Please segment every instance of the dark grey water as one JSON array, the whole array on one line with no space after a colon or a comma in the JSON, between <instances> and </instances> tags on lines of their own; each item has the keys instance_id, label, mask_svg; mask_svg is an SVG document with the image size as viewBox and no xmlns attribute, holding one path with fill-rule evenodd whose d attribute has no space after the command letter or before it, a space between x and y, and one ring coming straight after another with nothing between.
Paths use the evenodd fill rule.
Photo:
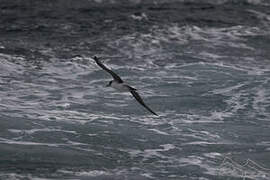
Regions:
<instances>
[{"instance_id":1,"label":"dark grey water","mask_svg":"<svg viewBox=\"0 0 270 180\"><path fill-rule=\"evenodd\" d=\"M28 0L5 1L0 0L0 171L0 179L33 179L38 180L59 179L89 179L146 180L150 179L167 180L191 179L208 180L266 180L270 178L270 28L269 1L257 0L225 1L133 1L80 1L58 0L54 1ZM99 68L90 58L94 55L100 56L105 64L113 69L126 81L139 90L146 103L161 116L153 116L137 103L131 95L119 93L105 86L112 78Z\"/></svg>"}]
</instances>

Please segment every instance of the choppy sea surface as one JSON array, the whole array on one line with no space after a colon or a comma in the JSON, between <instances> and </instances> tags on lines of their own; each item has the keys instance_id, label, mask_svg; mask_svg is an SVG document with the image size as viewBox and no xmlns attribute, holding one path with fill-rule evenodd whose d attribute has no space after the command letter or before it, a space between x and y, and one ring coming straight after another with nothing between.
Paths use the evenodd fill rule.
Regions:
<instances>
[{"instance_id":1,"label":"choppy sea surface","mask_svg":"<svg viewBox=\"0 0 270 180\"><path fill-rule=\"evenodd\" d=\"M75 179L80 180L218 180L270 180L270 10L270 1L256 0L212 0L128 1L82 0L76 1L66 0L44 1L17 0L12 1L0 0L0 179L19 180L23 179L46 180ZM137 103L130 94L123 94L105 86L112 78L91 59L95 54L109 67L120 75L122 79L137 89L145 101L159 116L154 116Z\"/></svg>"}]
</instances>

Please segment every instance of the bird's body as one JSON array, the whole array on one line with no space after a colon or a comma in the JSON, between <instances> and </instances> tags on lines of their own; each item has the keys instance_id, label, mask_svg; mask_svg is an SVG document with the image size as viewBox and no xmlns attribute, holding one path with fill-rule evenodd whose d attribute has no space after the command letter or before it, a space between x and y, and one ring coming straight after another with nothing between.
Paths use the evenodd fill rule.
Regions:
<instances>
[{"instance_id":1,"label":"bird's body","mask_svg":"<svg viewBox=\"0 0 270 180\"><path fill-rule=\"evenodd\" d=\"M139 94L138 94L136 89L130 86L123 82L123 80L115 73L111 70L106 67L106 66L102 64L96 56L93 57L95 58L93 58L98 65L103 69L109 73L110 73L114 80L110 81L108 85L106 86L111 87L112 87L117 90L121 92L130 92L136 100L150 112L155 115L157 116L157 114L146 105L142 99Z\"/></svg>"},{"instance_id":2,"label":"bird's body","mask_svg":"<svg viewBox=\"0 0 270 180\"><path fill-rule=\"evenodd\" d=\"M120 83L118 82L113 80L111 84L111 88L112 87L117 90L121 92L129 92L130 90L130 89L128 85L124 83Z\"/></svg>"}]
</instances>

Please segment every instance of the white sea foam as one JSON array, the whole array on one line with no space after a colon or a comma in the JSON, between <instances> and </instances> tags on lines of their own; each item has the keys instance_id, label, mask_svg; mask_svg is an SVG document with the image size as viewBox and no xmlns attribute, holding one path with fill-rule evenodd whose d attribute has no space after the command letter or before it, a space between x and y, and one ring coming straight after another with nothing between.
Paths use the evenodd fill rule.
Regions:
<instances>
[{"instance_id":1,"label":"white sea foam","mask_svg":"<svg viewBox=\"0 0 270 180\"><path fill-rule=\"evenodd\" d=\"M270 146L270 141L263 141L256 144L257 145Z\"/></svg>"},{"instance_id":2,"label":"white sea foam","mask_svg":"<svg viewBox=\"0 0 270 180\"><path fill-rule=\"evenodd\" d=\"M211 158L216 159L220 158L222 155L223 154L215 152L212 152L208 153L204 153L204 156L207 157Z\"/></svg>"},{"instance_id":3,"label":"white sea foam","mask_svg":"<svg viewBox=\"0 0 270 180\"><path fill-rule=\"evenodd\" d=\"M159 146L163 148L151 149L140 150L130 149L122 149L120 150L129 153L131 157L135 158L136 157L142 156L143 158L143 160L149 160L147 159L155 157L164 158L169 158L168 156L164 155L165 154L160 152L165 152L176 148L175 145L171 144L163 144Z\"/></svg>"},{"instance_id":4,"label":"white sea foam","mask_svg":"<svg viewBox=\"0 0 270 180\"><path fill-rule=\"evenodd\" d=\"M25 59L21 57L14 56L0 53L0 75L6 75L15 76L23 73L23 65L22 65L19 63L12 63L12 61L20 62Z\"/></svg>"},{"instance_id":5,"label":"white sea foam","mask_svg":"<svg viewBox=\"0 0 270 180\"><path fill-rule=\"evenodd\" d=\"M29 135L39 132L59 132L70 133L75 135L79 134L75 131L70 131L59 129L48 128L45 128L41 129L35 129L25 130L13 129L9 129L7 130L13 133L27 134Z\"/></svg>"},{"instance_id":6,"label":"white sea foam","mask_svg":"<svg viewBox=\"0 0 270 180\"><path fill-rule=\"evenodd\" d=\"M152 173L143 173L139 175L141 175L141 176L151 179L156 179L153 175Z\"/></svg>"},{"instance_id":7,"label":"white sea foam","mask_svg":"<svg viewBox=\"0 0 270 180\"><path fill-rule=\"evenodd\" d=\"M88 171L76 172L75 174L78 176L90 176L94 177L104 175L109 175L111 174L105 171L98 170L94 170L92 171Z\"/></svg>"},{"instance_id":8,"label":"white sea foam","mask_svg":"<svg viewBox=\"0 0 270 180\"><path fill-rule=\"evenodd\" d=\"M142 116L138 119L138 118L137 114L136 116L131 116L129 117L129 121L134 122L135 122L146 125L153 125L153 126L157 125L166 124L167 122L166 123L165 118L163 121L161 115L158 117L155 116L150 114L144 114L146 115Z\"/></svg>"},{"instance_id":9,"label":"white sea foam","mask_svg":"<svg viewBox=\"0 0 270 180\"><path fill-rule=\"evenodd\" d=\"M43 146L56 147L63 146L67 144L53 143L40 143L36 142L24 141L16 141L3 138L0 138L0 143L5 144L9 144L24 145L39 146Z\"/></svg>"},{"instance_id":10,"label":"white sea foam","mask_svg":"<svg viewBox=\"0 0 270 180\"><path fill-rule=\"evenodd\" d=\"M195 142L183 143L183 145L213 145L218 144L216 142L212 142L202 141L193 141Z\"/></svg>"},{"instance_id":11,"label":"white sea foam","mask_svg":"<svg viewBox=\"0 0 270 180\"><path fill-rule=\"evenodd\" d=\"M109 107L117 108L129 106L126 104L112 103L105 103L103 104Z\"/></svg>"},{"instance_id":12,"label":"white sea foam","mask_svg":"<svg viewBox=\"0 0 270 180\"><path fill-rule=\"evenodd\" d=\"M148 18L146 14L144 13L142 13L138 15L136 14L132 14L130 17L135 20L141 21L142 20L148 20Z\"/></svg>"},{"instance_id":13,"label":"white sea foam","mask_svg":"<svg viewBox=\"0 0 270 180\"><path fill-rule=\"evenodd\" d=\"M204 51L203 51L199 53L200 57L204 58L202 59L210 60L208 59L218 60L224 58L224 59L228 57L226 56L224 56L208 52Z\"/></svg>"},{"instance_id":14,"label":"white sea foam","mask_svg":"<svg viewBox=\"0 0 270 180\"><path fill-rule=\"evenodd\" d=\"M202 164L203 160L203 158L198 156L195 156L191 155L191 156L180 158L178 161L180 162L180 166L194 165L198 166L198 165Z\"/></svg>"},{"instance_id":15,"label":"white sea foam","mask_svg":"<svg viewBox=\"0 0 270 180\"><path fill-rule=\"evenodd\" d=\"M270 95L266 89L262 88L258 88L255 93L255 97L252 105L255 110L258 111L259 114L268 116L269 118L270 114L266 109L267 105L268 106L270 102Z\"/></svg>"},{"instance_id":16,"label":"white sea foam","mask_svg":"<svg viewBox=\"0 0 270 180\"><path fill-rule=\"evenodd\" d=\"M115 116L112 114L99 114L87 112L81 112L69 110L54 110L50 111L43 111L45 112L41 114L43 115L39 115L39 119L41 120L52 121L59 121L67 123L78 124L76 123L85 124L98 119L116 120L120 120L121 118L122 117Z\"/></svg>"},{"instance_id":17,"label":"white sea foam","mask_svg":"<svg viewBox=\"0 0 270 180\"><path fill-rule=\"evenodd\" d=\"M252 13L256 15L258 16L256 17L258 17L262 20L270 21L270 15L269 15L265 13L260 12L252 9L248 10L247 11Z\"/></svg>"},{"instance_id":18,"label":"white sea foam","mask_svg":"<svg viewBox=\"0 0 270 180\"><path fill-rule=\"evenodd\" d=\"M156 134L165 135L171 135L166 132L156 129L148 129L148 130L158 133Z\"/></svg>"},{"instance_id":19,"label":"white sea foam","mask_svg":"<svg viewBox=\"0 0 270 180\"><path fill-rule=\"evenodd\" d=\"M47 178L36 177L29 174L25 175L14 173L0 173L0 179L15 180L27 179L32 180L53 180L55 179ZM75 180L77 179L72 179Z\"/></svg>"},{"instance_id":20,"label":"white sea foam","mask_svg":"<svg viewBox=\"0 0 270 180\"><path fill-rule=\"evenodd\" d=\"M221 112L216 111L212 111L214 112L211 112L211 116L209 116L209 119L213 119L211 120L215 121L219 120L217 121L223 121L225 117L226 118L232 117L233 113L229 111L221 111L223 112L219 111Z\"/></svg>"},{"instance_id":21,"label":"white sea foam","mask_svg":"<svg viewBox=\"0 0 270 180\"><path fill-rule=\"evenodd\" d=\"M219 112L213 111L212 113L211 111L211 116L207 116L199 114L186 114L182 115L184 114L179 114L182 118L182 116L185 118L181 120L183 121L181 122L190 124L197 123L223 123L223 117L226 117L231 115L223 112Z\"/></svg>"},{"instance_id":22,"label":"white sea foam","mask_svg":"<svg viewBox=\"0 0 270 180\"><path fill-rule=\"evenodd\" d=\"M238 89L247 84L243 83L239 83L239 84L228 87L223 88L219 89L216 89L212 91L214 94L219 94L228 95L232 93L233 93L233 91Z\"/></svg>"},{"instance_id":23,"label":"white sea foam","mask_svg":"<svg viewBox=\"0 0 270 180\"><path fill-rule=\"evenodd\" d=\"M84 176L95 177L105 175L111 175L111 173L105 171L99 170L84 171L80 171L76 172L77 171L72 171L61 169L63 170L58 170L58 172L65 174L79 176Z\"/></svg>"}]
</instances>

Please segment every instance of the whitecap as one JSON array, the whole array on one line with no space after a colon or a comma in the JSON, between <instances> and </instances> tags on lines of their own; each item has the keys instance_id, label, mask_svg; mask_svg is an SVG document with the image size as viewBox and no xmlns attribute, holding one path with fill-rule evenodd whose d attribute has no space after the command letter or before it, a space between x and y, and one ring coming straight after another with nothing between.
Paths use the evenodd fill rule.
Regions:
<instances>
[{"instance_id":1,"label":"whitecap","mask_svg":"<svg viewBox=\"0 0 270 180\"><path fill-rule=\"evenodd\" d=\"M99 170L82 171L71 171L62 169L61 171L61 169L56 171L64 174L79 176L84 176L95 177L105 175L111 175L111 173L105 171Z\"/></svg>"},{"instance_id":2,"label":"whitecap","mask_svg":"<svg viewBox=\"0 0 270 180\"><path fill-rule=\"evenodd\" d=\"M60 132L69 133L77 135L78 133L75 131L70 131L59 129L48 128L45 128L41 129L32 129L28 130L10 129L7 130L13 133L21 133L30 135L35 133L38 132Z\"/></svg>"},{"instance_id":3,"label":"whitecap","mask_svg":"<svg viewBox=\"0 0 270 180\"><path fill-rule=\"evenodd\" d=\"M8 144L23 145L38 146L43 146L56 147L63 146L67 144L53 143L42 143L27 141L16 141L3 138L0 138L0 143L4 144Z\"/></svg>"},{"instance_id":4,"label":"whitecap","mask_svg":"<svg viewBox=\"0 0 270 180\"><path fill-rule=\"evenodd\" d=\"M156 134L165 135L171 135L166 132L156 129L148 129L148 130L158 133Z\"/></svg>"}]
</instances>

